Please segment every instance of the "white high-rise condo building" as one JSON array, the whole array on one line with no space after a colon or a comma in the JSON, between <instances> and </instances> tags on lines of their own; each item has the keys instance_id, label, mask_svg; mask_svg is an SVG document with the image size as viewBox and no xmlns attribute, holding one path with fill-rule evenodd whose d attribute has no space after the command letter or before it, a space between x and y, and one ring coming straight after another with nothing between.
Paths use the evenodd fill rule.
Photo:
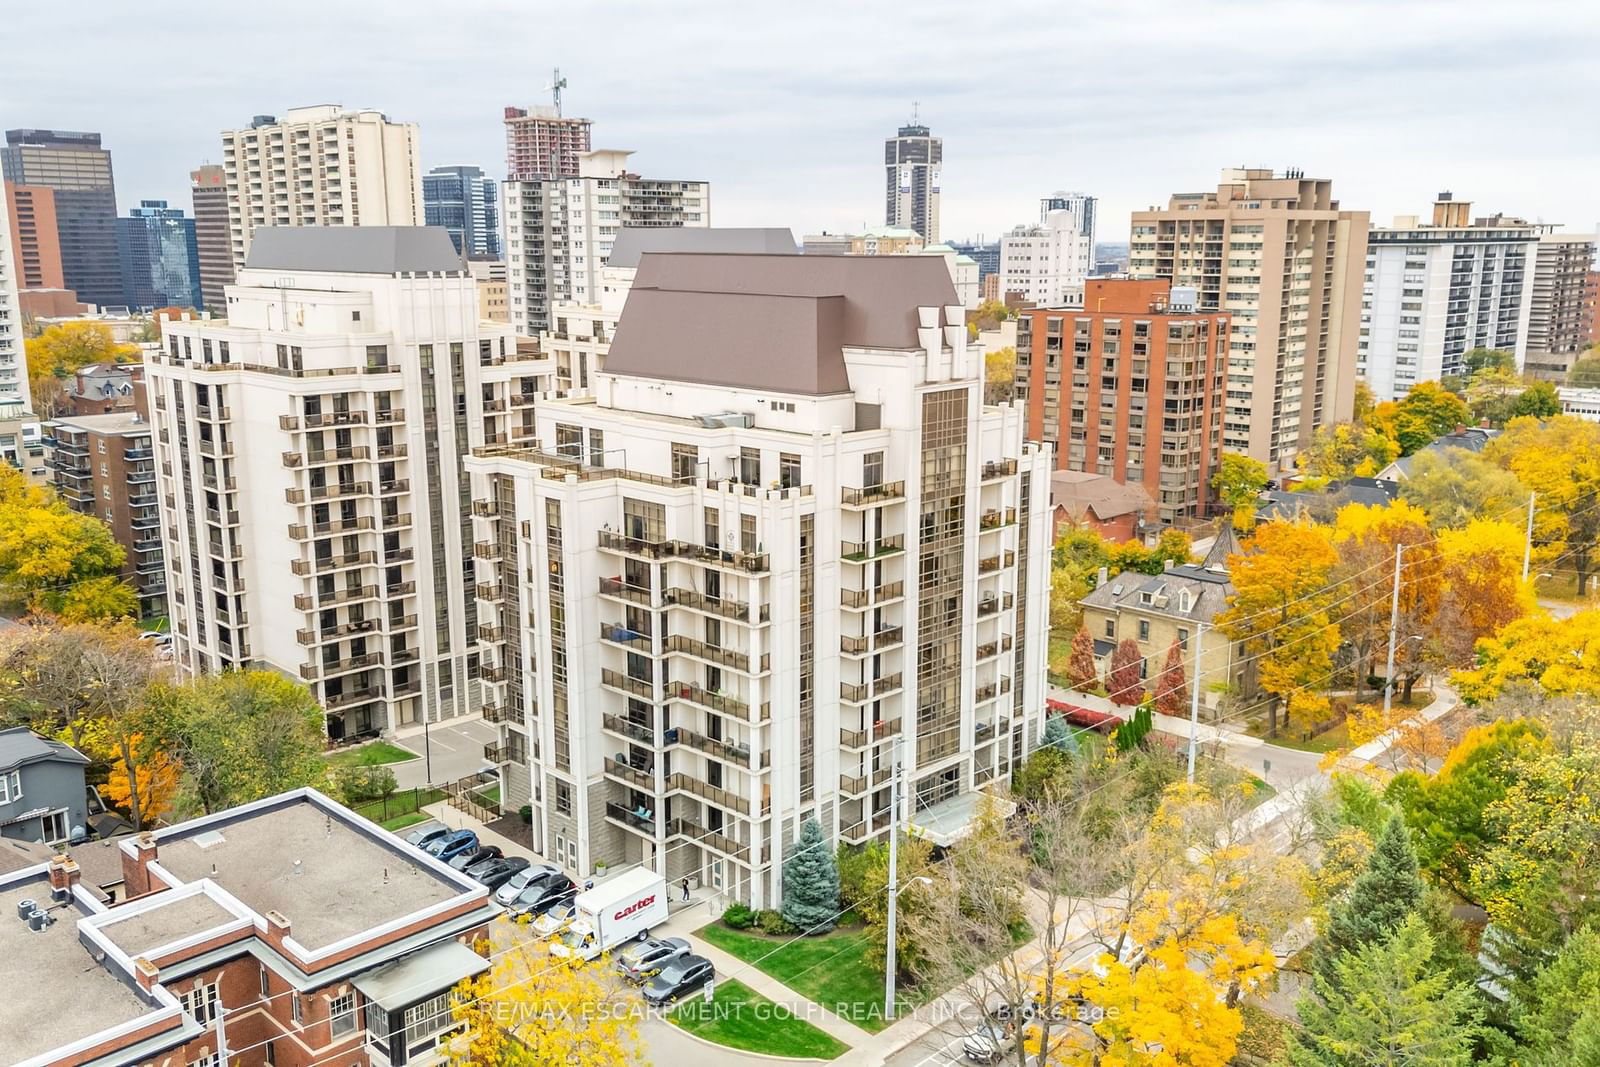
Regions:
<instances>
[{"instance_id":1,"label":"white high-rise condo building","mask_svg":"<svg viewBox=\"0 0 1600 1067\"><path fill-rule=\"evenodd\" d=\"M551 327L551 307L558 303L594 304L600 295L600 274L622 227L705 227L710 225L710 191L708 182L644 178L627 170L629 151L598 150L577 155L578 175L507 180L504 184L503 213L511 322L522 336L533 336Z\"/></svg>"},{"instance_id":2,"label":"white high-rise condo building","mask_svg":"<svg viewBox=\"0 0 1600 1067\"><path fill-rule=\"evenodd\" d=\"M1077 305L1081 303L1084 283L1092 266L1093 240L1081 230L1081 212L1066 207L1046 210L1039 224L1016 228L1000 239L1000 294L1021 293L1025 299L1041 306Z\"/></svg>"},{"instance_id":3,"label":"white high-rise condo building","mask_svg":"<svg viewBox=\"0 0 1600 1067\"><path fill-rule=\"evenodd\" d=\"M1525 362L1533 294L1532 274L1539 243L1539 228L1523 220L1501 216L1471 219L1471 204L1441 192L1429 224L1411 216L1397 218L1391 228L1374 228L1368 238L1357 369L1379 401L1399 400L1417 383L1465 373L1465 353L1480 347L1513 351L1519 371Z\"/></svg>"},{"instance_id":4,"label":"white high-rise condo building","mask_svg":"<svg viewBox=\"0 0 1600 1067\"><path fill-rule=\"evenodd\" d=\"M1221 439L1224 450L1250 455L1275 471L1293 468L1293 458L1318 428L1350 419L1354 402L1361 281L1369 224L1367 212L1341 210L1328 179L1307 178L1299 170L1277 175L1267 168L1226 169L1215 192L1173 194L1167 206L1132 213L1129 270L1133 278L1163 278L1198 291L1198 311L1227 311L1230 317L1228 376Z\"/></svg>"},{"instance_id":5,"label":"white high-rise condo building","mask_svg":"<svg viewBox=\"0 0 1600 1067\"><path fill-rule=\"evenodd\" d=\"M394 123L380 111L369 109L347 110L335 104L291 109L281 119L268 115L257 116L248 127L222 132L223 162L234 267L244 267L256 229L267 227L308 226L420 226L423 222L423 198L416 123Z\"/></svg>"},{"instance_id":6,"label":"white high-rise condo building","mask_svg":"<svg viewBox=\"0 0 1600 1067\"><path fill-rule=\"evenodd\" d=\"M470 559L471 503L460 458L476 445L534 439L532 399L547 383L547 364L518 351L510 326L480 322L477 286L443 229L402 227L302 227L258 231L246 266L227 290L228 319L166 323L162 351L147 360L177 663L188 671L207 672L248 665L271 668L308 682L326 709L329 737L340 739L476 712L482 704Z\"/></svg>"},{"instance_id":7,"label":"white high-rise condo building","mask_svg":"<svg viewBox=\"0 0 1600 1067\"><path fill-rule=\"evenodd\" d=\"M1040 200L1040 221L1045 221L1052 211L1067 211L1078 231L1085 238L1086 246L1083 262L1083 272L1085 276L1093 272L1097 219L1097 197L1081 192L1058 191Z\"/></svg>"},{"instance_id":8,"label":"white high-rise condo building","mask_svg":"<svg viewBox=\"0 0 1600 1067\"><path fill-rule=\"evenodd\" d=\"M18 296L18 264L14 256L14 240L11 230L11 215L4 183L0 183L0 403L19 404L26 409L32 402L25 360L23 327Z\"/></svg>"},{"instance_id":9,"label":"white high-rise condo building","mask_svg":"<svg viewBox=\"0 0 1600 1067\"><path fill-rule=\"evenodd\" d=\"M480 449L471 459L481 602L498 616L480 629L483 672L495 687L487 717L497 720L505 806L531 805L535 841L578 871L642 862L674 879L697 876L731 897L765 907L781 899L782 862L806 818L819 819L830 841L862 841L887 832L896 816L889 800L897 751L903 762L901 824L946 845L965 831L984 785L1004 781L1039 738L1045 689L1049 554L1048 450L1024 441L1024 411L982 404L984 372L945 265L936 258L644 253L603 370L593 373L593 397L553 399L536 408L539 447Z\"/></svg>"}]
</instances>

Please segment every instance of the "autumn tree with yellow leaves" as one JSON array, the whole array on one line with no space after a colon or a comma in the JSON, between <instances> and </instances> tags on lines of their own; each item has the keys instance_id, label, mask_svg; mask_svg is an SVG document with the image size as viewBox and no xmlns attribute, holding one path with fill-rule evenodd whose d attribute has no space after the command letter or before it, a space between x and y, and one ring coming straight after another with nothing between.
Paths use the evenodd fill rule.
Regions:
<instances>
[{"instance_id":1,"label":"autumn tree with yellow leaves","mask_svg":"<svg viewBox=\"0 0 1600 1067\"><path fill-rule=\"evenodd\" d=\"M593 961L550 955L543 941L532 937L526 922L503 920L495 925L493 938L480 942L483 951L494 953L489 969L456 985L453 1015L464 1032L450 1044L451 1067L543 1067L552 1063L577 1067L640 1067L648 1063L636 1027L643 1010L641 998L614 973L605 955Z\"/></svg>"},{"instance_id":2,"label":"autumn tree with yellow leaves","mask_svg":"<svg viewBox=\"0 0 1600 1067\"><path fill-rule=\"evenodd\" d=\"M0 584L31 613L55 615L70 623L137 616L137 593L117 574L127 555L113 538L110 529L96 517L71 510L53 491L32 485L18 470L0 463Z\"/></svg>"},{"instance_id":3,"label":"autumn tree with yellow leaves","mask_svg":"<svg viewBox=\"0 0 1600 1067\"><path fill-rule=\"evenodd\" d=\"M1268 736L1276 736L1281 722L1287 726L1297 699L1311 707L1321 700L1313 688L1332 674L1332 657L1340 642L1340 630L1329 612L1337 597L1337 588L1330 584L1339 558L1326 528L1307 521L1265 523L1246 544L1243 554L1228 559L1229 575L1236 592L1227 610L1217 616L1216 624L1229 639L1243 644L1247 656L1254 662L1259 688L1268 694Z\"/></svg>"},{"instance_id":4,"label":"autumn tree with yellow leaves","mask_svg":"<svg viewBox=\"0 0 1600 1067\"><path fill-rule=\"evenodd\" d=\"M68 413L70 406L66 389L67 380L83 367L98 363L126 363L138 361L140 353L136 346L117 342L108 326L101 323L78 321L52 325L37 337L26 340L26 359L32 397L38 414L50 418Z\"/></svg>"},{"instance_id":5,"label":"autumn tree with yellow leaves","mask_svg":"<svg viewBox=\"0 0 1600 1067\"><path fill-rule=\"evenodd\" d=\"M1578 592L1585 591L1600 551L1600 424L1571 416L1559 416L1543 421L1530 417L1512 419L1505 431L1486 446L1484 456L1514 474L1525 488L1536 492L1534 534L1540 561L1563 558L1576 573Z\"/></svg>"}]
</instances>

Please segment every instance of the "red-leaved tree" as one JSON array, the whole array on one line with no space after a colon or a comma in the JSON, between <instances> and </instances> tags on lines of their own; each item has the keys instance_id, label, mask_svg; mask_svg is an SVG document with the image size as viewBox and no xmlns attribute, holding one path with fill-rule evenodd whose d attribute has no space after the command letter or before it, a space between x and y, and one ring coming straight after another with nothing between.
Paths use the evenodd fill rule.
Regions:
<instances>
[{"instance_id":1,"label":"red-leaved tree","mask_svg":"<svg viewBox=\"0 0 1600 1067\"><path fill-rule=\"evenodd\" d=\"M1143 694L1142 680L1140 676L1142 657L1137 644L1129 637L1119 643L1112 653L1110 667L1106 680L1106 686L1111 701L1120 706L1131 706L1139 703Z\"/></svg>"},{"instance_id":2,"label":"red-leaved tree","mask_svg":"<svg viewBox=\"0 0 1600 1067\"><path fill-rule=\"evenodd\" d=\"M1156 709L1163 714L1171 716L1182 716L1186 714L1190 699L1185 675L1182 646L1175 637L1170 646L1162 671L1158 677L1154 691Z\"/></svg>"}]
</instances>

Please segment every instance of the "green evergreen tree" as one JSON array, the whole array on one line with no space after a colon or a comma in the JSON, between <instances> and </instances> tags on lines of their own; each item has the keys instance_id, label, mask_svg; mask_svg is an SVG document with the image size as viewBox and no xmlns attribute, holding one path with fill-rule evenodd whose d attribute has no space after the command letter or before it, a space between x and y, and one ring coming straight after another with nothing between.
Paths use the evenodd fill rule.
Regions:
<instances>
[{"instance_id":1,"label":"green evergreen tree","mask_svg":"<svg viewBox=\"0 0 1600 1067\"><path fill-rule=\"evenodd\" d=\"M809 819L802 826L798 840L783 868L783 894L781 912L784 919L805 933L820 933L833 928L839 911L840 879L833 852L826 847L821 826L815 819Z\"/></svg>"},{"instance_id":2,"label":"green evergreen tree","mask_svg":"<svg viewBox=\"0 0 1600 1067\"><path fill-rule=\"evenodd\" d=\"M1405 823L1398 814L1393 814L1385 825L1377 840L1366 871L1357 877L1341 902L1333 908L1316 957L1318 973L1325 979L1332 978L1341 957L1367 946L1386 940L1422 903L1425 889Z\"/></svg>"},{"instance_id":3,"label":"green evergreen tree","mask_svg":"<svg viewBox=\"0 0 1600 1067\"><path fill-rule=\"evenodd\" d=\"M1303 996L1298 1006L1303 1029L1293 1032L1278 1064L1296 1067L1466 1067L1471 1063L1480 1027L1480 1006L1471 985L1455 982L1431 965L1434 944L1420 916L1409 916L1386 938L1356 948L1337 959L1329 975L1315 978L1315 996Z\"/></svg>"},{"instance_id":4,"label":"green evergreen tree","mask_svg":"<svg viewBox=\"0 0 1600 1067\"><path fill-rule=\"evenodd\" d=\"M1063 715L1051 714L1047 716L1041 740L1041 747L1052 748L1070 755L1077 754L1078 746L1073 732L1069 727Z\"/></svg>"},{"instance_id":5,"label":"green evergreen tree","mask_svg":"<svg viewBox=\"0 0 1600 1067\"><path fill-rule=\"evenodd\" d=\"M1579 1054L1577 1048L1595 1039L1600 1022L1600 933L1588 926L1571 936L1530 982L1517 986L1511 1010L1527 1063L1598 1063Z\"/></svg>"}]
</instances>

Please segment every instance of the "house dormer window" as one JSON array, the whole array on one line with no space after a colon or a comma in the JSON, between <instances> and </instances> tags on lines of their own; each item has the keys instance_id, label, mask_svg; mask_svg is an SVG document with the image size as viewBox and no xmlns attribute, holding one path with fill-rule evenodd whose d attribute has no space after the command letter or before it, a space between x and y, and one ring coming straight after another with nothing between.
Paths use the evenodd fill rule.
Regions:
<instances>
[{"instance_id":1,"label":"house dormer window","mask_svg":"<svg viewBox=\"0 0 1600 1067\"><path fill-rule=\"evenodd\" d=\"M1179 594L1179 599L1178 603L1180 612L1186 613L1191 610L1192 602L1192 596L1188 590L1182 590Z\"/></svg>"},{"instance_id":2,"label":"house dormer window","mask_svg":"<svg viewBox=\"0 0 1600 1067\"><path fill-rule=\"evenodd\" d=\"M1153 601L1153 594L1147 590L1140 593L1140 601L1142 605L1150 605Z\"/></svg>"}]
</instances>

